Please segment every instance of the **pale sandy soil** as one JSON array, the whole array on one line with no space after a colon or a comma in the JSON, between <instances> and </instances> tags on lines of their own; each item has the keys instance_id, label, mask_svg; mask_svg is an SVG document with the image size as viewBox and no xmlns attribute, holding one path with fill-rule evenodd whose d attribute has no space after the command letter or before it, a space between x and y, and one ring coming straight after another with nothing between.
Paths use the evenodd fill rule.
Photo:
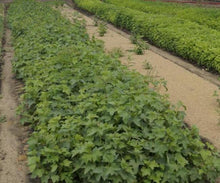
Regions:
<instances>
[{"instance_id":1,"label":"pale sandy soil","mask_svg":"<svg viewBox=\"0 0 220 183\"><path fill-rule=\"evenodd\" d=\"M214 91L218 89L217 85L191 72L158 54L150 50L145 51L145 55L137 55L128 50L133 50L134 46L127 37L122 35L116 31L109 28L103 38L98 35L97 27L95 27L93 19L80 13L79 12L80 17L86 20L86 27L89 35L93 37L93 35L99 39L104 41L105 48L107 52L111 51L115 48L120 48L123 52L124 56L120 59L123 64L128 65L129 68L134 69L144 75L151 74L160 78L164 78L167 82L168 93L170 97L170 101L175 104L179 101L183 102L187 109L186 112L186 116L185 120L190 126L195 125L199 128L200 135L206 138L210 141L220 150L220 134L219 115L217 112L218 105L215 98L213 96ZM63 15L72 21L77 11L66 5L65 4L60 10ZM147 60L152 65L153 69L150 71L145 69L144 64Z\"/></svg>"}]
</instances>

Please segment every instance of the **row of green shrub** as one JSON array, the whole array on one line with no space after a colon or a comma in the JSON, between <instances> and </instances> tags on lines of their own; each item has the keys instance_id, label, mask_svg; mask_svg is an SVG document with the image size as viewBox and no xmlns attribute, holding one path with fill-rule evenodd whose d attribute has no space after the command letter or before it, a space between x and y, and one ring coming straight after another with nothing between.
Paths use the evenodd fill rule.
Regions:
<instances>
[{"instance_id":1,"label":"row of green shrub","mask_svg":"<svg viewBox=\"0 0 220 183\"><path fill-rule=\"evenodd\" d=\"M188 20L184 20L177 17L169 16L165 17L164 15L160 14L145 13L140 11L134 10L116 5L105 3L98 0L74 0L78 7L90 12L110 22L120 28L125 29L135 34L141 35L149 41L159 47L163 48L176 54L192 62L218 72L220 72L220 32L216 30L208 28Z\"/></svg>"},{"instance_id":2,"label":"row of green shrub","mask_svg":"<svg viewBox=\"0 0 220 183\"><path fill-rule=\"evenodd\" d=\"M220 172L220 159L219 155L210 144L203 144L195 128L187 129L183 123L184 115L170 104L165 97L157 93L152 86L151 79L130 71L115 58L105 54L102 44L98 40L90 39L86 33L83 23L75 20L74 26L62 17L59 13L47 6L31 0L18 0L10 6L8 17L13 37L13 44L15 51L15 58L13 64L17 77L23 80L25 84L22 102L19 109L22 122L32 124L33 131L28 142L29 146L28 155L28 164L33 177L40 177L42 182L47 183L49 179L54 183L58 182L75 183L143 183L151 182L162 183L214 182Z\"/></svg>"},{"instance_id":3,"label":"row of green shrub","mask_svg":"<svg viewBox=\"0 0 220 183\"><path fill-rule=\"evenodd\" d=\"M160 14L164 16L164 18L169 17L171 17L176 18L176 17L180 18L184 20L188 20L192 22L195 22L201 25L220 31L220 12L218 8L212 8L198 7L190 5L163 2L159 1L153 1L155 2L150 1L136 0L105 0L105 2L117 5L118 6L122 6L144 12L154 14Z\"/></svg>"}]
</instances>

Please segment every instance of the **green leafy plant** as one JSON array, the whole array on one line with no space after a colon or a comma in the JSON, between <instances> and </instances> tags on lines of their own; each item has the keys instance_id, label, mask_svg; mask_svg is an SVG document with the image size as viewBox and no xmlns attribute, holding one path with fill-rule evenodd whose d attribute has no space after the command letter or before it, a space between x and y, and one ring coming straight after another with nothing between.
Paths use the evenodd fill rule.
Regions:
<instances>
[{"instance_id":1,"label":"green leafy plant","mask_svg":"<svg viewBox=\"0 0 220 183\"><path fill-rule=\"evenodd\" d=\"M95 16L93 19L94 23L94 26L98 26L99 25L99 21L98 17Z\"/></svg>"},{"instance_id":2,"label":"green leafy plant","mask_svg":"<svg viewBox=\"0 0 220 183\"><path fill-rule=\"evenodd\" d=\"M138 40L135 46L134 51L137 55L143 55L145 50L149 47L148 46L143 40Z\"/></svg>"},{"instance_id":3,"label":"green leafy plant","mask_svg":"<svg viewBox=\"0 0 220 183\"><path fill-rule=\"evenodd\" d=\"M216 100L219 106L220 106L220 100L218 91L215 90L213 94L214 97L216 97Z\"/></svg>"},{"instance_id":4,"label":"green leafy plant","mask_svg":"<svg viewBox=\"0 0 220 183\"><path fill-rule=\"evenodd\" d=\"M153 68L151 64L146 60L145 60L143 65L146 70L151 70Z\"/></svg>"},{"instance_id":5,"label":"green leafy plant","mask_svg":"<svg viewBox=\"0 0 220 183\"><path fill-rule=\"evenodd\" d=\"M8 16L9 22L12 32L15 55L13 66L16 76L24 81L25 85L19 110L22 123L31 125L33 132L29 137L28 163L32 176L40 178L42 183L54 182L79 183L134 183L157 182L161 183L198 182L214 182L220 172L219 154L212 145L208 145L202 142L196 128L189 129L183 124L184 112L176 110L176 107L168 102L167 97L158 93L155 88L160 81L152 81L148 76L144 76L132 71L121 65L118 59L106 54L101 43L94 38L90 39L82 22L78 21L73 24L63 18L59 13L44 4L30 0L17 0L10 5Z\"/></svg>"},{"instance_id":6,"label":"green leafy plant","mask_svg":"<svg viewBox=\"0 0 220 183\"><path fill-rule=\"evenodd\" d=\"M143 40L143 36L142 36L138 34L132 34L130 37L131 42L134 44L135 44L134 52L138 55L140 55L144 54L144 50L148 49L149 47L145 41Z\"/></svg>"},{"instance_id":7,"label":"green leafy plant","mask_svg":"<svg viewBox=\"0 0 220 183\"><path fill-rule=\"evenodd\" d=\"M130 36L130 40L133 44L137 44L139 40L143 39L143 36L142 36L138 34L134 33Z\"/></svg>"},{"instance_id":8,"label":"green leafy plant","mask_svg":"<svg viewBox=\"0 0 220 183\"><path fill-rule=\"evenodd\" d=\"M3 123L7 121L6 118L6 116L4 115L0 115L0 123Z\"/></svg>"},{"instance_id":9,"label":"green leafy plant","mask_svg":"<svg viewBox=\"0 0 220 183\"><path fill-rule=\"evenodd\" d=\"M218 91L216 89L213 94L213 95L216 99L216 101L218 105L217 111L220 116L220 98L219 93L220 87ZM219 123L218 123L220 126L220 120L219 118Z\"/></svg>"},{"instance_id":10,"label":"green leafy plant","mask_svg":"<svg viewBox=\"0 0 220 183\"><path fill-rule=\"evenodd\" d=\"M114 58L119 58L124 56L123 52L121 48L115 48L113 49L109 52L111 56L116 57Z\"/></svg>"},{"instance_id":11,"label":"green leafy plant","mask_svg":"<svg viewBox=\"0 0 220 183\"><path fill-rule=\"evenodd\" d=\"M140 45L136 45L134 49L134 52L138 55L143 55L144 54L144 50L143 49Z\"/></svg>"},{"instance_id":12,"label":"green leafy plant","mask_svg":"<svg viewBox=\"0 0 220 183\"><path fill-rule=\"evenodd\" d=\"M105 22L101 21L103 22L100 22L98 26L98 30L99 36L103 37L107 31L107 27Z\"/></svg>"}]
</instances>

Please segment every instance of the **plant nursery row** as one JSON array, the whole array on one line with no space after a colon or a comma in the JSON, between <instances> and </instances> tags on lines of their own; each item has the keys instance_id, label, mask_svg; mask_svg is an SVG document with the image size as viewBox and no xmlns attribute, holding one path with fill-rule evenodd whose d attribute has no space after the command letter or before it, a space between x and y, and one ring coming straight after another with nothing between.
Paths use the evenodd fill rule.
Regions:
<instances>
[{"instance_id":1,"label":"plant nursery row","mask_svg":"<svg viewBox=\"0 0 220 183\"><path fill-rule=\"evenodd\" d=\"M200 14L197 15L199 21L195 21L189 18L184 18L174 13L169 14L165 12L165 8L160 6L156 8L154 7L149 10L147 5L143 4L147 2L127 0L129 1L108 0L106 1L114 4L103 2L99 0L74 0L75 4L80 8L89 12L109 22L122 29L129 31L135 35L139 35L146 39L151 43L155 45L179 56L197 65L199 65L211 71L220 72L220 32L218 28L214 29L213 27L218 27L220 24L219 18L215 19L213 14L210 18L199 18ZM212 26L209 26L206 22L214 22ZM157 13L158 10L162 13Z\"/></svg>"}]
</instances>

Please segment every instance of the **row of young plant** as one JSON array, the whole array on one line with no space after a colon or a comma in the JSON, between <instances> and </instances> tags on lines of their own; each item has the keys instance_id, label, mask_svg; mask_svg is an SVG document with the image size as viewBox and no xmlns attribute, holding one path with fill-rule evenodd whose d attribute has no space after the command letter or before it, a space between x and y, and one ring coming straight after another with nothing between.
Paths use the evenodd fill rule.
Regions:
<instances>
[{"instance_id":1,"label":"row of young plant","mask_svg":"<svg viewBox=\"0 0 220 183\"><path fill-rule=\"evenodd\" d=\"M102 44L94 39L89 39L82 21L75 20L74 26L62 17L59 13L44 4L30 0L17 0L9 7L9 21L12 31L15 54L13 65L17 77L23 80L25 84L22 100L19 110L23 124L29 123L34 130L29 139L28 164L33 177L39 177L42 182L46 183L50 180L54 183L58 182L75 183L143 183L150 182L163 183L214 182L220 172L220 156L210 144L205 144L201 141L196 128L188 129L183 123L184 114L171 105L164 96L158 94L152 86L152 80L137 73L130 71L114 57L105 54Z\"/></svg>"},{"instance_id":2,"label":"row of young plant","mask_svg":"<svg viewBox=\"0 0 220 183\"><path fill-rule=\"evenodd\" d=\"M173 16L165 16L161 14L157 14L147 13L116 5L105 3L98 0L74 0L78 7L87 11L105 20L110 22L120 28L125 29L135 34L141 35L150 42L158 46L174 53L194 63L205 67L208 69L220 72L220 32L216 30L200 25L196 23Z\"/></svg>"},{"instance_id":3,"label":"row of young plant","mask_svg":"<svg viewBox=\"0 0 220 183\"><path fill-rule=\"evenodd\" d=\"M198 7L190 5L163 2L159 1L153 1L155 2L150 1L136 0L104 0L104 2L114 4L118 6L122 6L144 12L154 14L160 14L164 16L164 18L172 16L176 18L177 17L183 19L183 21L188 20L192 22L195 22L201 25L220 31L220 12L218 8L212 8Z\"/></svg>"}]
</instances>

